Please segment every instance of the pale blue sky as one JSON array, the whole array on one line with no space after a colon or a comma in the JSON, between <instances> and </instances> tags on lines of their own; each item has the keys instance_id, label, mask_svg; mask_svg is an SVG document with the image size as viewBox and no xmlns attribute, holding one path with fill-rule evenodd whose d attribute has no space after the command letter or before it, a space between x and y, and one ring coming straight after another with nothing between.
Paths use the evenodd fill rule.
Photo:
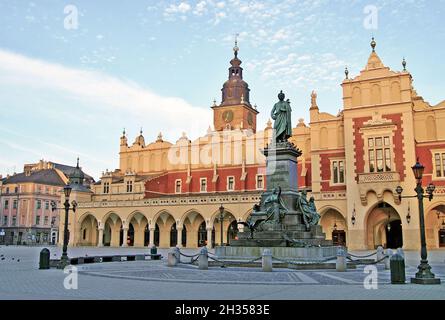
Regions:
<instances>
[{"instance_id":1,"label":"pale blue sky","mask_svg":"<svg viewBox=\"0 0 445 320\"><path fill-rule=\"evenodd\" d=\"M321 110L336 114L342 105L340 84L344 77L344 66L349 66L350 76L355 76L365 65L370 52L369 42L372 35L376 36L377 52L387 66L400 71L402 58L406 58L417 92L433 105L445 99L443 87L445 36L443 19L445 12L445 0L413 1L290 0L284 1L227 0L169 1L49 1L10 1L0 0L0 174L20 172L24 164L42 159L73 164L79 154L84 169L97 178L101 172L118 166L119 137L125 126L131 144L142 126L146 141L153 141L161 130L167 140L175 142L184 130L192 140L204 134L211 121L210 106L214 98L220 101L220 89L226 78L233 45L234 34L239 33L240 58L243 62L244 76L251 89L251 102L256 103L260 112L259 127L264 127L277 94L281 88L292 102L294 124L300 118L308 119L311 90L318 91L318 104ZM66 29L64 7L73 4L79 12L77 29ZM365 27L369 13L364 12L367 5L378 10L376 29Z\"/></svg>"}]
</instances>

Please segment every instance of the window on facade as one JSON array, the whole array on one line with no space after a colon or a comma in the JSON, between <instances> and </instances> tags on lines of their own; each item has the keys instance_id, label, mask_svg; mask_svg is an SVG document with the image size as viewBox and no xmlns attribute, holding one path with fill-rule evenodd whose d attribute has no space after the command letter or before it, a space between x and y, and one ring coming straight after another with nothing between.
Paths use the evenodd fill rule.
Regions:
<instances>
[{"instance_id":1,"label":"window on facade","mask_svg":"<svg viewBox=\"0 0 445 320\"><path fill-rule=\"evenodd\" d=\"M9 216L5 215L3 217L3 225L7 225L8 221L8 217Z\"/></svg>"},{"instance_id":2,"label":"window on facade","mask_svg":"<svg viewBox=\"0 0 445 320\"><path fill-rule=\"evenodd\" d=\"M47 217L49 216L45 216L44 219L44 225L48 225L49 218Z\"/></svg>"},{"instance_id":3,"label":"window on facade","mask_svg":"<svg viewBox=\"0 0 445 320\"><path fill-rule=\"evenodd\" d=\"M368 138L368 146L369 172L378 172L391 171L391 161L390 140L388 136L383 137L378 137Z\"/></svg>"},{"instance_id":4,"label":"window on facade","mask_svg":"<svg viewBox=\"0 0 445 320\"><path fill-rule=\"evenodd\" d=\"M4 203L4 209L9 209L9 200L5 200Z\"/></svg>"},{"instance_id":5,"label":"window on facade","mask_svg":"<svg viewBox=\"0 0 445 320\"><path fill-rule=\"evenodd\" d=\"M37 209L41 209L41 200L37 200L36 210Z\"/></svg>"},{"instance_id":6,"label":"window on facade","mask_svg":"<svg viewBox=\"0 0 445 320\"><path fill-rule=\"evenodd\" d=\"M205 178L201 178L200 181L200 192L207 192L207 179Z\"/></svg>"},{"instance_id":7,"label":"window on facade","mask_svg":"<svg viewBox=\"0 0 445 320\"><path fill-rule=\"evenodd\" d=\"M436 177L445 177L445 153L435 153L434 156L434 161L435 173Z\"/></svg>"},{"instance_id":8,"label":"window on facade","mask_svg":"<svg viewBox=\"0 0 445 320\"><path fill-rule=\"evenodd\" d=\"M127 181L127 186L126 184L127 189L127 193L133 192L133 182L131 181Z\"/></svg>"},{"instance_id":9,"label":"window on facade","mask_svg":"<svg viewBox=\"0 0 445 320\"><path fill-rule=\"evenodd\" d=\"M343 184L345 181L345 171L344 160L337 160L332 162L332 175L333 179L332 180L334 184Z\"/></svg>"},{"instance_id":10,"label":"window on facade","mask_svg":"<svg viewBox=\"0 0 445 320\"><path fill-rule=\"evenodd\" d=\"M13 209L17 209L18 204L18 200L14 200L13 203Z\"/></svg>"},{"instance_id":11,"label":"window on facade","mask_svg":"<svg viewBox=\"0 0 445 320\"><path fill-rule=\"evenodd\" d=\"M264 187L264 176L262 175L257 175L256 182L256 188L259 189L263 189Z\"/></svg>"},{"instance_id":12,"label":"window on facade","mask_svg":"<svg viewBox=\"0 0 445 320\"><path fill-rule=\"evenodd\" d=\"M6 189L6 192L4 193L9 194L10 189L9 188L8 186Z\"/></svg>"},{"instance_id":13,"label":"window on facade","mask_svg":"<svg viewBox=\"0 0 445 320\"><path fill-rule=\"evenodd\" d=\"M182 189L182 182L179 178L177 181L176 179L175 186L175 193L181 193Z\"/></svg>"},{"instance_id":14,"label":"window on facade","mask_svg":"<svg viewBox=\"0 0 445 320\"><path fill-rule=\"evenodd\" d=\"M103 192L104 194L108 194L109 192L109 184L110 186L109 182L105 182L103 186Z\"/></svg>"},{"instance_id":15,"label":"window on facade","mask_svg":"<svg viewBox=\"0 0 445 320\"><path fill-rule=\"evenodd\" d=\"M45 210L49 210L49 201L45 201Z\"/></svg>"},{"instance_id":16,"label":"window on facade","mask_svg":"<svg viewBox=\"0 0 445 320\"><path fill-rule=\"evenodd\" d=\"M227 190L229 191L233 191L234 189L235 180L233 176L231 176L227 178Z\"/></svg>"},{"instance_id":17,"label":"window on facade","mask_svg":"<svg viewBox=\"0 0 445 320\"><path fill-rule=\"evenodd\" d=\"M41 193L41 186L37 186L37 192L40 193Z\"/></svg>"},{"instance_id":18,"label":"window on facade","mask_svg":"<svg viewBox=\"0 0 445 320\"><path fill-rule=\"evenodd\" d=\"M15 226L16 224L16 220L17 220L16 216L13 216L12 219L12 226Z\"/></svg>"},{"instance_id":19,"label":"window on facade","mask_svg":"<svg viewBox=\"0 0 445 320\"><path fill-rule=\"evenodd\" d=\"M40 217L38 214L36 217L36 225L40 225Z\"/></svg>"}]
</instances>

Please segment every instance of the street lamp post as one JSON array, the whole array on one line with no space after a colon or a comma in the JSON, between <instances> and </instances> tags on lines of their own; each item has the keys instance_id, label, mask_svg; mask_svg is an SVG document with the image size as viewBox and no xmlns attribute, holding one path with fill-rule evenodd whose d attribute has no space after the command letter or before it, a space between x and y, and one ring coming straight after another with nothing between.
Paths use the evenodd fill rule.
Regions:
<instances>
[{"instance_id":1,"label":"street lamp post","mask_svg":"<svg viewBox=\"0 0 445 320\"><path fill-rule=\"evenodd\" d=\"M225 209L222 203L219 209L219 213L220 229L220 245L223 246L223 225Z\"/></svg>"},{"instance_id":2,"label":"street lamp post","mask_svg":"<svg viewBox=\"0 0 445 320\"><path fill-rule=\"evenodd\" d=\"M421 259L420 263L418 267L418 271L413 279L411 277L411 283L418 284L440 284L441 282L439 278L435 278L435 275L431 271L431 267L428 263L427 256L427 252L425 230L424 214L424 210L423 199L427 196L430 201L433 199L433 194L435 187L431 182L426 189L428 195L424 195L424 190L422 186L422 179L424 170L424 166L417 160L416 164L412 168L415 177L417 181L415 191L417 196L408 196L402 197L403 188L399 185L396 189L396 191L399 195L399 201L403 198L408 198L415 197L418 199L419 217L420 232L421 246Z\"/></svg>"},{"instance_id":3,"label":"street lamp post","mask_svg":"<svg viewBox=\"0 0 445 320\"><path fill-rule=\"evenodd\" d=\"M69 259L67 254L67 250L69 239L68 230L69 216L69 212L71 205L74 213L76 210L77 204L74 200L70 206L69 198L72 190L72 187L68 183L64 188L65 201L64 203L65 215L64 234L62 254L58 267L58 268L62 269L69 265ZM53 207L53 211L57 209L58 208Z\"/></svg>"}]
</instances>

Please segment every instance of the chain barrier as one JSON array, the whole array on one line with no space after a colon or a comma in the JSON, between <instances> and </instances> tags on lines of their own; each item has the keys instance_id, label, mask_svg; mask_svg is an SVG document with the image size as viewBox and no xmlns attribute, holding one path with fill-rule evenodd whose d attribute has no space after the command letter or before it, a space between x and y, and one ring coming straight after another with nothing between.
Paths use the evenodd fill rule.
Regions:
<instances>
[{"instance_id":1,"label":"chain barrier","mask_svg":"<svg viewBox=\"0 0 445 320\"><path fill-rule=\"evenodd\" d=\"M198 262L199 257L199 256L195 258L191 258L190 262L181 261L180 258L178 262L184 264L191 264L191 265L195 263L197 260Z\"/></svg>"},{"instance_id":2,"label":"chain barrier","mask_svg":"<svg viewBox=\"0 0 445 320\"><path fill-rule=\"evenodd\" d=\"M385 254L384 257L379 260L371 262L367 262L356 260L351 259L349 256L345 257L353 263L359 265L372 265L377 264L383 261L387 258L389 258L389 256Z\"/></svg>"},{"instance_id":3,"label":"chain barrier","mask_svg":"<svg viewBox=\"0 0 445 320\"><path fill-rule=\"evenodd\" d=\"M258 261L262 259L262 257L255 258L247 261L223 261L213 257L208 256L208 258L209 258L214 261L220 263L224 266L229 265L239 265L252 263Z\"/></svg>"},{"instance_id":4,"label":"chain barrier","mask_svg":"<svg viewBox=\"0 0 445 320\"><path fill-rule=\"evenodd\" d=\"M354 257L357 258L365 258L373 256L373 255L377 254L377 251L376 251L372 253L367 255L362 256L356 255L349 253L348 252L348 256Z\"/></svg>"},{"instance_id":5,"label":"chain barrier","mask_svg":"<svg viewBox=\"0 0 445 320\"><path fill-rule=\"evenodd\" d=\"M187 255L183 253L179 250L178 250L181 256L183 256L189 258L194 258L200 255L199 253L194 255Z\"/></svg>"},{"instance_id":6,"label":"chain barrier","mask_svg":"<svg viewBox=\"0 0 445 320\"><path fill-rule=\"evenodd\" d=\"M337 257L332 257L320 260L306 261L295 261L278 258L274 256L272 256L272 259L275 260L289 264L296 265L305 265L313 263L320 263L329 261L337 259L335 258Z\"/></svg>"}]
</instances>

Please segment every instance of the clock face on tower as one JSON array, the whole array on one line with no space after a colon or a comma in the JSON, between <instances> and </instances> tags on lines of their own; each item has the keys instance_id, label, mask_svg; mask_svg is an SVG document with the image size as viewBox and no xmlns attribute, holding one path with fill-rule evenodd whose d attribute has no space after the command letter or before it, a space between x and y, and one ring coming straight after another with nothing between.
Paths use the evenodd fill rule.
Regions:
<instances>
[{"instance_id":1,"label":"clock face on tower","mask_svg":"<svg viewBox=\"0 0 445 320\"><path fill-rule=\"evenodd\" d=\"M250 111L247 116L247 121L249 125L253 125L253 115Z\"/></svg>"},{"instance_id":2,"label":"clock face on tower","mask_svg":"<svg viewBox=\"0 0 445 320\"><path fill-rule=\"evenodd\" d=\"M225 111L224 111L222 115L222 119L227 123L230 123L233 119L233 111L229 110Z\"/></svg>"}]
</instances>

